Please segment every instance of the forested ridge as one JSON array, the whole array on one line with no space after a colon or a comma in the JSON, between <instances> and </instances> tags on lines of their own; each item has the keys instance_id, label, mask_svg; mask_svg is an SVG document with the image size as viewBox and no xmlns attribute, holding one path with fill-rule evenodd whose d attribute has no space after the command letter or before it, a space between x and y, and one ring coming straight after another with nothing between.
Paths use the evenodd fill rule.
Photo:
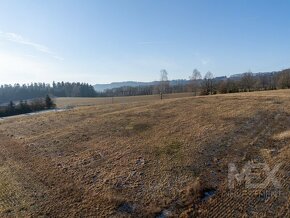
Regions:
<instances>
[{"instance_id":1,"label":"forested ridge","mask_svg":"<svg viewBox=\"0 0 290 218\"><path fill-rule=\"evenodd\" d=\"M95 97L96 93L93 87L86 83L80 83L58 82L53 82L53 85L42 83L35 83L27 84L19 85L21 84L9 85L0 85L0 103L6 103L12 101L29 100L27 99L42 98L48 95L55 97Z\"/></svg>"}]
</instances>

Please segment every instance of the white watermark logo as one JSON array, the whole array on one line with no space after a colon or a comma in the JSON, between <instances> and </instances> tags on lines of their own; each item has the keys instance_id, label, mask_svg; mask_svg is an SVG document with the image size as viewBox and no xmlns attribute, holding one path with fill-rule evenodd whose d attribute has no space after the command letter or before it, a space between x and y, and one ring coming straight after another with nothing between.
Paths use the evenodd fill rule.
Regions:
<instances>
[{"instance_id":1,"label":"white watermark logo","mask_svg":"<svg viewBox=\"0 0 290 218\"><path fill-rule=\"evenodd\" d=\"M250 189L264 189L267 187L271 184L277 189L281 189L281 185L280 181L276 178L276 174L279 170L282 165L282 163L276 164L271 171L270 166L266 163L257 163L247 162L241 170L241 172L239 173L235 164L233 163L228 164L228 185L229 189L234 189L235 187L236 181L238 184L242 184L242 182L245 182L245 188Z\"/></svg>"}]
</instances>

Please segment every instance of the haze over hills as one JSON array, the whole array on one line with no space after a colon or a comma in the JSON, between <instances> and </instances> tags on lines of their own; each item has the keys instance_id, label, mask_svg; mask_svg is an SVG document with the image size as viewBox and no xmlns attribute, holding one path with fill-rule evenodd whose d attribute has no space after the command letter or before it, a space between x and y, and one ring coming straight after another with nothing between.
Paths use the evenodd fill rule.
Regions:
<instances>
[{"instance_id":1,"label":"haze over hills","mask_svg":"<svg viewBox=\"0 0 290 218\"><path fill-rule=\"evenodd\" d=\"M123 87L134 87L143 86L158 85L159 83L159 81L146 82L130 81L123 81L121 82L114 82L106 84L97 84L93 85L94 89L98 92L102 92L106 90L107 89L111 89ZM242 73L238 74L233 74L228 77L226 76L222 76L216 77L213 79L217 81L229 78L237 79L241 78L244 74L245 73ZM171 80L169 81L170 85L178 85L176 84L184 85L188 84L190 81L191 80L181 79L177 79L175 80ZM274 71L272 72L263 72L253 73L254 77L256 75L262 74L267 75L279 72L280 71Z\"/></svg>"},{"instance_id":2,"label":"haze over hills","mask_svg":"<svg viewBox=\"0 0 290 218\"><path fill-rule=\"evenodd\" d=\"M115 82L107 84L97 84L93 86L96 91L98 92L102 92L106 90L107 89L111 89L123 87L131 87L146 86L157 85L161 82L157 81L147 82L129 81L125 81L123 82ZM177 80L170 80L169 83L171 86L176 85L185 85L189 83L191 81L189 80L184 79L181 79ZM222 76L224 77L217 77L214 79L218 80L222 79L226 79L228 77Z\"/></svg>"},{"instance_id":3,"label":"haze over hills","mask_svg":"<svg viewBox=\"0 0 290 218\"><path fill-rule=\"evenodd\" d=\"M146 82L130 81L124 81L122 82L114 82L107 84L97 84L93 86L97 92L102 92L107 89L110 89L124 87L132 87L145 86L158 85L159 83L159 81ZM190 80L180 79L178 80L170 80L170 85L182 84L187 84L189 81Z\"/></svg>"},{"instance_id":4,"label":"haze over hills","mask_svg":"<svg viewBox=\"0 0 290 218\"><path fill-rule=\"evenodd\" d=\"M96 84L94 85L94 89L99 92L102 92L107 89L117 88L125 86L129 86L134 87L141 86L154 85L158 83L157 81L149 82L145 82L129 81L125 81L121 82L114 82L107 84Z\"/></svg>"}]
</instances>

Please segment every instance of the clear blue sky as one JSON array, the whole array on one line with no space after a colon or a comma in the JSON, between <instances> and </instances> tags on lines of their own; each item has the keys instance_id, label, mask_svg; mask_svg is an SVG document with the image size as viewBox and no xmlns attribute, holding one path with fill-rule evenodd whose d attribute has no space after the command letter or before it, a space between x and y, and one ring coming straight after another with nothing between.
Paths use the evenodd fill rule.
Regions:
<instances>
[{"instance_id":1,"label":"clear blue sky","mask_svg":"<svg viewBox=\"0 0 290 218\"><path fill-rule=\"evenodd\" d=\"M188 78L195 67L203 73L210 71L216 76L227 75L244 72L250 69L254 72L277 70L290 67L290 1L276 0L269 1L263 0L153 0L6 0L0 0L0 83L20 83L44 81L50 83L54 80L75 81L89 82L90 84L132 80L139 81L159 80L160 69L167 69L170 79L182 78Z\"/></svg>"}]
</instances>

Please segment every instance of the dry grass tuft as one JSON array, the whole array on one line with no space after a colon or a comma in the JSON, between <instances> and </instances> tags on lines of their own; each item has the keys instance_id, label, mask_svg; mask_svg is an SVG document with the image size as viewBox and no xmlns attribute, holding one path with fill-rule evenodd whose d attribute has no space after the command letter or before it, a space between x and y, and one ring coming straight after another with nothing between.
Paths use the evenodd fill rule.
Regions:
<instances>
[{"instance_id":1,"label":"dry grass tuft","mask_svg":"<svg viewBox=\"0 0 290 218\"><path fill-rule=\"evenodd\" d=\"M189 183L186 188L181 191L181 200L184 206L189 205L195 202L201 196L202 192L202 187L200 182L200 178L196 178L193 182Z\"/></svg>"}]
</instances>

